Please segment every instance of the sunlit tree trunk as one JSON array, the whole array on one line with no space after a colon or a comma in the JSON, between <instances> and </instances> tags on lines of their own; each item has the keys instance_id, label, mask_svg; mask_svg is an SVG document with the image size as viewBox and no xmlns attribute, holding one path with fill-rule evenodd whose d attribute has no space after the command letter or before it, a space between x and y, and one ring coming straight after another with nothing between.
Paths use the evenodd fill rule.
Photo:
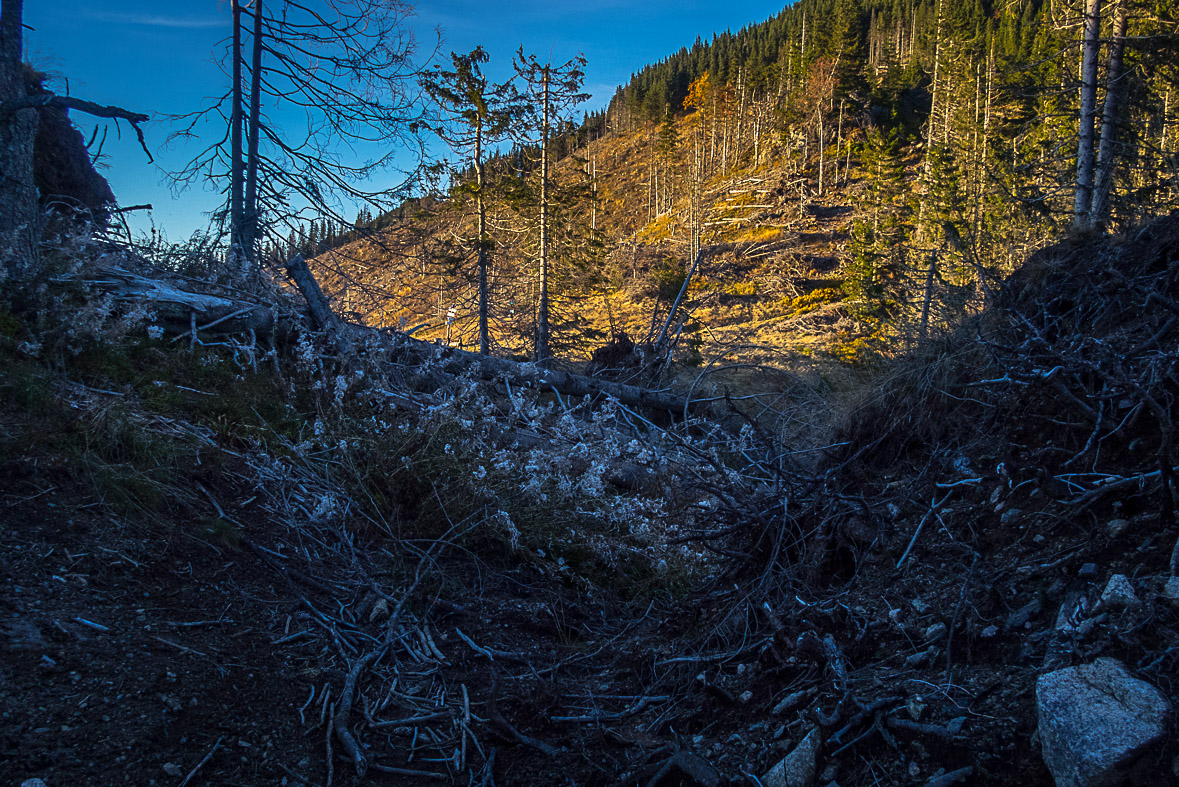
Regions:
<instances>
[{"instance_id":1,"label":"sunlit tree trunk","mask_svg":"<svg viewBox=\"0 0 1179 787\"><path fill-rule=\"evenodd\" d=\"M550 357L548 219L549 154L548 147L550 128L550 72L547 66L542 71L541 155L540 208L539 271L539 302L537 320L536 361L545 365Z\"/></svg>"},{"instance_id":2,"label":"sunlit tree trunk","mask_svg":"<svg viewBox=\"0 0 1179 787\"><path fill-rule=\"evenodd\" d=\"M1094 166L1094 141L1100 25L1101 0L1086 0L1083 28L1080 112L1075 201L1074 206L1074 228L1087 229L1092 226L1091 210L1093 198Z\"/></svg>"},{"instance_id":3,"label":"sunlit tree trunk","mask_svg":"<svg viewBox=\"0 0 1179 787\"><path fill-rule=\"evenodd\" d=\"M1090 223L1094 225L1105 223L1109 217L1110 195L1115 159L1114 147L1116 142L1121 100L1124 94L1122 65L1127 23L1126 2L1122 0L1118 5L1115 14L1113 34L1107 69L1107 80L1100 141L1097 157L1097 169L1093 195Z\"/></svg>"},{"instance_id":4,"label":"sunlit tree trunk","mask_svg":"<svg viewBox=\"0 0 1179 787\"><path fill-rule=\"evenodd\" d=\"M478 281L479 313L478 324L480 353L487 356L490 352L489 319L488 254L489 236L487 230L487 217L485 197L485 171L483 159L483 128L481 119L475 123L474 157L477 181L478 255Z\"/></svg>"},{"instance_id":5,"label":"sunlit tree trunk","mask_svg":"<svg viewBox=\"0 0 1179 787\"><path fill-rule=\"evenodd\" d=\"M824 114L820 107L819 118L819 153L818 176L817 193L819 197L823 197L823 192L825 161L825 147L826 149Z\"/></svg>"}]
</instances>

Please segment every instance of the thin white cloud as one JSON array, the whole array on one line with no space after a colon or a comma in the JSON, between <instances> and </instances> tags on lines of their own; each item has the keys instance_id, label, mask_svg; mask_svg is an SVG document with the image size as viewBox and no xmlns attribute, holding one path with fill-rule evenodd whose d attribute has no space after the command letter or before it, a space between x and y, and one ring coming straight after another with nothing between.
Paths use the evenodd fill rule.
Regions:
<instances>
[{"instance_id":1,"label":"thin white cloud","mask_svg":"<svg viewBox=\"0 0 1179 787\"><path fill-rule=\"evenodd\" d=\"M181 17L155 14L125 13L87 10L83 14L93 20L107 23L140 26L180 29L207 29L223 27L227 24L226 20L214 17Z\"/></svg>"}]
</instances>

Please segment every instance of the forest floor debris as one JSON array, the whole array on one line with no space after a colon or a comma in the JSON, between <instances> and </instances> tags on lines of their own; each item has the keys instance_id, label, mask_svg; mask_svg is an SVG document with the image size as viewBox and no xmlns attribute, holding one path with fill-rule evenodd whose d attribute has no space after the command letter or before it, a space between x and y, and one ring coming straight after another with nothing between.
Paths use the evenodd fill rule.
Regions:
<instances>
[{"instance_id":1,"label":"forest floor debris","mask_svg":"<svg viewBox=\"0 0 1179 787\"><path fill-rule=\"evenodd\" d=\"M993 310L945 341L941 355L904 361L803 461L732 400L729 426L662 424L615 404L580 404L458 377L411 408L378 392L430 369L402 368L376 385L340 368L313 336L294 347L280 378L242 347L140 347L132 358L86 346L55 365L30 358L29 336L6 334L0 422L0 578L10 590L0 601L0 780L48 783L333 784L754 784L798 751L821 784L1051 784L1036 738L1035 684L1042 674L1112 657L1165 697L1175 697L1179 655L1172 555L1178 534L1169 504L1176 326L1170 311L1179 222L1169 219L1117 240L1071 241L1028 263ZM1160 781L1171 778L1176 743L1164 740L1136 764ZM605 482L615 457L644 469L626 490Z\"/></svg>"}]
</instances>

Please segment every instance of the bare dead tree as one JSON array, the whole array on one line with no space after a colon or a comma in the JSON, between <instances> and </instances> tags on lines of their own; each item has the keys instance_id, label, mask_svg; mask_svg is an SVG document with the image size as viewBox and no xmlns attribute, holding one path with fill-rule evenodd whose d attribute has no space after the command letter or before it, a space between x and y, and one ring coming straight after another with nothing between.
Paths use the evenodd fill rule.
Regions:
<instances>
[{"instance_id":1,"label":"bare dead tree","mask_svg":"<svg viewBox=\"0 0 1179 787\"><path fill-rule=\"evenodd\" d=\"M281 236L308 217L326 216L342 223L358 201L391 211L415 181L425 153L418 131L423 118L417 88L417 45L407 22L413 8L402 0L275 0L271 2L234 0L233 29L220 62L231 83L228 91L198 111L173 118L180 125L172 139L206 143L174 177L181 188L197 182L225 184L229 203L217 217L246 262L255 263L263 234Z\"/></svg>"}]
</instances>

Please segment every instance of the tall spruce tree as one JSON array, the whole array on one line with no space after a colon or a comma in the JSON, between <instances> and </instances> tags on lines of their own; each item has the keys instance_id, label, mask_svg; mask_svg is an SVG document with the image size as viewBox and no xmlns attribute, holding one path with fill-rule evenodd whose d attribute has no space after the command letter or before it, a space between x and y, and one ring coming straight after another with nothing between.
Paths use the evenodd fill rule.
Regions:
<instances>
[{"instance_id":1,"label":"tall spruce tree","mask_svg":"<svg viewBox=\"0 0 1179 787\"><path fill-rule=\"evenodd\" d=\"M582 54L556 67L549 62L541 63L534 54L526 56L522 46L516 55L515 66L516 74L523 80L530 103L530 128L537 131L540 163L540 179L538 199L539 244L538 255L538 302L535 347L535 360L541 364L547 364L551 356L550 291L551 267L550 252L550 214L552 206L550 191L550 138L554 124L558 123L589 96L581 91L586 60Z\"/></svg>"},{"instance_id":2,"label":"tall spruce tree","mask_svg":"<svg viewBox=\"0 0 1179 787\"><path fill-rule=\"evenodd\" d=\"M504 138L524 114L524 106L519 91L511 80L500 83L492 83L482 70L490 58L481 46L466 54L451 53L452 70L438 66L421 77L422 87L435 103L442 119L434 126L436 133L464 158L473 170L474 178L459 187L473 196L476 203L477 234L473 244L477 255L479 353L490 354L490 300L488 274L493 244L488 229L485 161L488 148Z\"/></svg>"}]
</instances>

